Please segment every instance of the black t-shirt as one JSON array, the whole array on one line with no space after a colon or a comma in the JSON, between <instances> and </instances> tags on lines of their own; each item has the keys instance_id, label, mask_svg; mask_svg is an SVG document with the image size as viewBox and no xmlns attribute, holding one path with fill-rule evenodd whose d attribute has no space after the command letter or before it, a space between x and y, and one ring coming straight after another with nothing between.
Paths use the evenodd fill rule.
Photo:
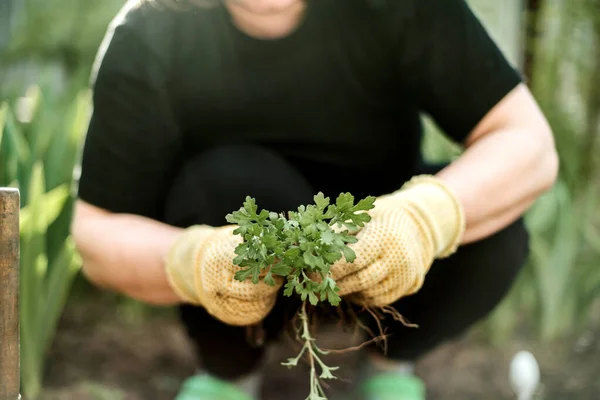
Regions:
<instances>
[{"instance_id":1,"label":"black t-shirt","mask_svg":"<svg viewBox=\"0 0 600 400\"><path fill-rule=\"evenodd\" d=\"M363 176L395 173L394 185L416 173L420 158L421 127L420 113L428 113L451 139L461 143L487 112L521 81L521 76L508 62L463 0L309 0L308 11L300 26L288 36L271 41L248 37L234 26L225 6L179 11L145 2L130 1L112 23L98 55L94 78L94 109L84 147L78 194L83 200L115 212L133 213L159 219L172 179L186 159L213 146L250 142L273 149L296 165L327 166Z\"/></svg>"}]
</instances>

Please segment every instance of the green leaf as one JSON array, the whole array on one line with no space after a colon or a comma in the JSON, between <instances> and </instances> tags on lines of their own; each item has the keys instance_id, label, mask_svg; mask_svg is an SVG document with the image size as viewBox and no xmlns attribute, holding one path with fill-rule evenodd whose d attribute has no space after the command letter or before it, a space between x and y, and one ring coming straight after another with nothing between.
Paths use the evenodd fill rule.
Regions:
<instances>
[{"instance_id":1,"label":"green leaf","mask_svg":"<svg viewBox=\"0 0 600 400\"><path fill-rule=\"evenodd\" d=\"M306 251L303 256L304 260L304 261L308 266L315 267L318 265L318 257L317 257L310 252Z\"/></svg>"},{"instance_id":2,"label":"green leaf","mask_svg":"<svg viewBox=\"0 0 600 400\"><path fill-rule=\"evenodd\" d=\"M340 234L342 242L347 244L350 243L350 244L359 242L358 241L358 240L356 237L356 236L345 234Z\"/></svg>"},{"instance_id":3,"label":"green leaf","mask_svg":"<svg viewBox=\"0 0 600 400\"><path fill-rule=\"evenodd\" d=\"M274 231L273 233L268 233L263 235L261 239L264 245L269 248L274 248L278 247L278 238Z\"/></svg>"},{"instance_id":4,"label":"green leaf","mask_svg":"<svg viewBox=\"0 0 600 400\"><path fill-rule=\"evenodd\" d=\"M366 198L359 201L352 209L352 211L356 212L357 211L367 211L373 209L375 206L376 197L372 196L370 196Z\"/></svg>"},{"instance_id":5,"label":"green leaf","mask_svg":"<svg viewBox=\"0 0 600 400\"><path fill-rule=\"evenodd\" d=\"M327 199L322 192L320 192L315 196L314 197L314 201L318 209L322 211L329 205L330 201L330 200L327 196Z\"/></svg>"},{"instance_id":6,"label":"green leaf","mask_svg":"<svg viewBox=\"0 0 600 400\"><path fill-rule=\"evenodd\" d=\"M24 164L33 163L32 154L26 139L22 132L18 128L17 123L11 111L7 110L4 116L5 132L6 136L2 140L7 140L10 144L12 149L15 153L20 163Z\"/></svg>"},{"instance_id":7,"label":"green leaf","mask_svg":"<svg viewBox=\"0 0 600 400\"><path fill-rule=\"evenodd\" d=\"M339 290L336 285L335 281L330 277L327 277L327 278L323 280L323 285L325 288L334 289L338 289L335 291Z\"/></svg>"},{"instance_id":8,"label":"green leaf","mask_svg":"<svg viewBox=\"0 0 600 400\"><path fill-rule=\"evenodd\" d=\"M308 294L308 292L304 290L300 290L299 292L301 300L302 301L306 301ZM298 293L298 288L296 287L297 290L296 290Z\"/></svg>"},{"instance_id":9,"label":"green leaf","mask_svg":"<svg viewBox=\"0 0 600 400\"><path fill-rule=\"evenodd\" d=\"M57 126L53 129L62 132L64 128L66 134L52 134L46 153L45 169L50 172L47 176L47 183L49 190L61 184L66 183L70 184L73 179L73 168L77 163L81 146L84 139L92 109L92 91L87 88L80 90L78 88L75 94L69 97L70 104L69 111L70 119L65 122L67 126L63 128L60 124L64 123L61 116L57 118ZM76 100L71 101L72 97Z\"/></svg>"},{"instance_id":10,"label":"green leaf","mask_svg":"<svg viewBox=\"0 0 600 400\"><path fill-rule=\"evenodd\" d=\"M51 264L49 269L50 273L47 282L47 287L46 298L44 302L45 307L44 311L40 316L42 320L40 324L41 331L40 334L42 342L42 351L47 351L54 336L60 316L66 302L72 283L80 269L82 261L76 250L74 240L70 237L65 241L61 250Z\"/></svg>"},{"instance_id":11,"label":"green leaf","mask_svg":"<svg viewBox=\"0 0 600 400\"><path fill-rule=\"evenodd\" d=\"M354 204L354 196L349 193L341 193L336 200L336 205L338 209L340 212L347 211L352 209Z\"/></svg>"},{"instance_id":12,"label":"green leaf","mask_svg":"<svg viewBox=\"0 0 600 400\"><path fill-rule=\"evenodd\" d=\"M246 211L251 217L256 217L257 215L256 216L257 207L255 199L249 196L247 196L243 205L243 207Z\"/></svg>"},{"instance_id":13,"label":"green leaf","mask_svg":"<svg viewBox=\"0 0 600 400\"><path fill-rule=\"evenodd\" d=\"M239 255L233 259L233 263L236 265L241 265L246 259L246 254L248 253L244 253L244 254Z\"/></svg>"},{"instance_id":14,"label":"green leaf","mask_svg":"<svg viewBox=\"0 0 600 400\"><path fill-rule=\"evenodd\" d=\"M44 219L37 221L38 228L43 231L47 230L49 226L53 223L60 214L64 207L70 195L68 186L64 184L46 193L40 195L39 200L44 208ZM30 225L33 212L31 205L21 208L20 215L20 225L22 229Z\"/></svg>"},{"instance_id":15,"label":"green leaf","mask_svg":"<svg viewBox=\"0 0 600 400\"><path fill-rule=\"evenodd\" d=\"M356 258L356 254L355 253L350 247L346 246L342 247L342 249L345 260L351 263L353 263L354 262Z\"/></svg>"},{"instance_id":16,"label":"green leaf","mask_svg":"<svg viewBox=\"0 0 600 400\"><path fill-rule=\"evenodd\" d=\"M294 246L290 248L285 252L285 257L290 258L295 258L299 256L301 251L300 252L300 248L296 246Z\"/></svg>"},{"instance_id":17,"label":"green leaf","mask_svg":"<svg viewBox=\"0 0 600 400\"><path fill-rule=\"evenodd\" d=\"M351 214L350 218L354 225L358 226L359 227L363 227L365 223L369 222L371 220L371 216L368 214L364 213L360 213L358 214Z\"/></svg>"},{"instance_id":18,"label":"green leaf","mask_svg":"<svg viewBox=\"0 0 600 400\"><path fill-rule=\"evenodd\" d=\"M281 263L277 263L271 267L270 271L274 274L280 276L286 277L291 273L292 269L292 267L288 265L286 265L280 262Z\"/></svg>"},{"instance_id":19,"label":"green leaf","mask_svg":"<svg viewBox=\"0 0 600 400\"><path fill-rule=\"evenodd\" d=\"M323 257L328 264L332 264L336 262L341 259L342 255L338 252L326 252L322 254Z\"/></svg>"},{"instance_id":20,"label":"green leaf","mask_svg":"<svg viewBox=\"0 0 600 400\"><path fill-rule=\"evenodd\" d=\"M296 286L294 281L290 280L285 284L284 289L284 296L289 297L291 297L293 294L295 287Z\"/></svg>"},{"instance_id":21,"label":"green leaf","mask_svg":"<svg viewBox=\"0 0 600 400\"><path fill-rule=\"evenodd\" d=\"M234 277L237 280L242 282L246 280L251 276L253 271L252 270L251 268L248 268L243 270L237 271Z\"/></svg>"},{"instance_id":22,"label":"green leaf","mask_svg":"<svg viewBox=\"0 0 600 400\"><path fill-rule=\"evenodd\" d=\"M45 187L43 168L42 163L36 163L33 168L29 188L28 206L30 210L31 216L21 230L20 291L20 307L22 366L22 370L33 376L39 375L36 369L42 365L44 354L43 348L44 344L37 335L42 329L42 313L45 309L44 283L48 269L48 265L46 245L46 225L47 219L43 199Z\"/></svg>"},{"instance_id":23,"label":"green leaf","mask_svg":"<svg viewBox=\"0 0 600 400\"><path fill-rule=\"evenodd\" d=\"M261 223L265 223L269 217L270 213L268 211L264 210L262 210L257 216L256 220Z\"/></svg>"},{"instance_id":24,"label":"green leaf","mask_svg":"<svg viewBox=\"0 0 600 400\"><path fill-rule=\"evenodd\" d=\"M8 112L8 105L6 102L2 102L0 106L0 148L1 150L2 140L3 134L6 121L6 119Z\"/></svg>"},{"instance_id":25,"label":"green leaf","mask_svg":"<svg viewBox=\"0 0 600 400\"><path fill-rule=\"evenodd\" d=\"M308 291L309 302L314 306L316 306L317 305L319 300L317 296L316 296L314 292L310 291L309 293Z\"/></svg>"},{"instance_id":26,"label":"green leaf","mask_svg":"<svg viewBox=\"0 0 600 400\"><path fill-rule=\"evenodd\" d=\"M334 306L338 306L341 301L341 297L338 294L339 288L337 287L334 289L327 289L326 291L326 295L327 299L333 307Z\"/></svg>"},{"instance_id":27,"label":"green leaf","mask_svg":"<svg viewBox=\"0 0 600 400\"><path fill-rule=\"evenodd\" d=\"M237 224L239 221L240 220L236 217L235 212L233 213L227 214L225 218L227 222L233 224Z\"/></svg>"},{"instance_id":28,"label":"green leaf","mask_svg":"<svg viewBox=\"0 0 600 400\"><path fill-rule=\"evenodd\" d=\"M331 231L326 231L321 234L321 236L320 241L325 244L330 245L331 245L334 243L335 237L335 233Z\"/></svg>"},{"instance_id":29,"label":"green leaf","mask_svg":"<svg viewBox=\"0 0 600 400\"><path fill-rule=\"evenodd\" d=\"M251 218L247 213L247 209L246 211L243 207L241 209L232 213L227 215L226 217L226 221L233 224L238 224L241 226L248 224L251 222Z\"/></svg>"},{"instance_id":30,"label":"green leaf","mask_svg":"<svg viewBox=\"0 0 600 400\"><path fill-rule=\"evenodd\" d=\"M275 281L272 274L272 271L269 271L265 276L263 279L264 282L270 286L275 286Z\"/></svg>"}]
</instances>

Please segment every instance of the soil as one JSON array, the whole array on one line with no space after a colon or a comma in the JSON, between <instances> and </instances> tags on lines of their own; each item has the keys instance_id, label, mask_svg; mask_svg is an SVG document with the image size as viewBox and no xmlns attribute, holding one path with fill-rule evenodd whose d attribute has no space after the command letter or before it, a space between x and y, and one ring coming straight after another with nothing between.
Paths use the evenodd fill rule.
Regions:
<instances>
[{"instance_id":1,"label":"soil","mask_svg":"<svg viewBox=\"0 0 600 400\"><path fill-rule=\"evenodd\" d=\"M71 299L61 320L56 338L49 354L42 400L171 400L183 379L195 371L195 363L189 342L174 315L169 310L151 310L117 303L109 294L95 294L84 298ZM416 373L423 378L428 388L428 399L459 400L482 399L491 400L514 399L508 380L508 366L513 355L524 348L536 354L542 370L542 383L536 395L537 399L561 400L565 399L600 400L600 308L587 332L582 336L550 344L540 345L522 338L513 340L505 346L497 347L488 344L477 330L451 343L446 343L419 361ZM271 349L266 368L266 380L262 400L304 400L307 394L307 369L288 370L278 364L294 354L290 349L290 343L284 342ZM328 356L328 365L339 365L342 379L335 382L330 391L335 399L348 398L360 359L358 351L341 355ZM321 348L338 348L352 345L349 335L331 327L323 327L318 335Z\"/></svg>"}]
</instances>

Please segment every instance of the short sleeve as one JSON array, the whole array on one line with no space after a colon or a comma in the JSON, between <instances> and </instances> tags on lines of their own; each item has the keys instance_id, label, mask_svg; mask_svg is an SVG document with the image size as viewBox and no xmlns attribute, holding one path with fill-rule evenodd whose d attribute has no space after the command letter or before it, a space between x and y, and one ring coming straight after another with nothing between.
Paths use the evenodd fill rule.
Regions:
<instances>
[{"instance_id":1,"label":"short sleeve","mask_svg":"<svg viewBox=\"0 0 600 400\"><path fill-rule=\"evenodd\" d=\"M400 42L400 73L403 83L421 111L430 115L447 135L457 142L462 143L486 114L510 92L523 81L521 75L508 61L497 45L464 0L405 0L409 8L402 23Z\"/></svg>"},{"instance_id":2,"label":"short sleeve","mask_svg":"<svg viewBox=\"0 0 600 400\"><path fill-rule=\"evenodd\" d=\"M97 59L93 76L93 110L83 147L78 192L79 198L94 205L116 213L131 213L158 219L162 214L165 196L182 153L182 142L176 119L172 110L172 101L169 91L169 75L167 66L132 33L123 27L118 27L106 37Z\"/></svg>"}]
</instances>

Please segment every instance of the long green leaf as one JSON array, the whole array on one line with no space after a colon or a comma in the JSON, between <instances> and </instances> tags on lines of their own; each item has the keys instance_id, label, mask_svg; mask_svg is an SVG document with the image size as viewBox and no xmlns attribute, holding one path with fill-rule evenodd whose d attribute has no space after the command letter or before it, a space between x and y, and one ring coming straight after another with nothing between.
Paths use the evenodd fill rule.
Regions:
<instances>
[{"instance_id":1,"label":"long green leaf","mask_svg":"<svg viewBox=\"0 0 600 400\"><path fill-rule=\"evenodd\" d=\"M558 191L562 189L555 186L551 190L540 197L530 209L525 216L526 223L532 234L542 234L549 231L555 224L559 206Z\"/></svg>"},{"instance_id":2,"label":"long green leaf","mask_svg":"<svg viewBox=\"0 0 600 400\"><path fill-rule=\"evenodd\" d=\"M43 351L47 350L54 336L57 324L67 299L72 283L78 272L82 262L76 250L75 244L72 238L68 238L65 242L61 250L51 264L46 292L46 307L45 311L41 317L42 320L40 326L41 330L40 335L43 345Z\"/></svg>"},{"instance_id":3,"label":"long green leaf","mask_svg":"<svg viewBox=\"0 0 600 400\"><path fill-rule=\"evenodd\" d=\"M578 251L576 218L573 214L574 210L567 187L560 181L557 185L557 196L560 206L557 218L557 225L550 243L543 243L539 237L535 242L537 261L538 280L541 287L541 331L543 339L553 339L559 331L560 321L565 318L560 311L569 287L572 283L570 274L577 256Z\"/></svg>"},{"instance_id":4,"label":"long green leaf","mask_svg":"<svg viewBox=\"0 0 600 400\"><path fill-rule=\"evenodd\" d=\"M68 116L63 119L61 127L57 129L58 134L54 135L47 152L45 160L47 185L51 189L58 185L65 184L69 186L69 190L73 190L74 171L81 145L87 126L91 109L91 99L89 90L73 91L73 99L68 108ZM62 242L69 233L72 214L73 196L67 200L67 205L53 224L49 227L48 236L48 254L51 258L55 257L62 246Z\"/></svg>"},{"instance_id":5,"label":"long green leaf","mask_svg":"<svg viewBox=\"0 0 600 400\"><path fill-rule=\"evenodd\" d=\"M600 258L600 233L597 228L591 225L587 225L585 229L585 238L596 254L596 257Z\"/></svg>"},{"instance_id":6,"label":"long green leaf","mask_svg":"<svg viewBox=\"0 0 600 400\"><path fill-rule=\"evenodd\" d=\"M43 281L47 270L47 262L45 244L46 238L44 226L46 221L43 199L45 188L43 177L43 166L39 163L34 165L29 186L29 199L28 206L31 214L26 225L22 226L21 263L21 298L22 364L22 371L25 396L34 398L41 387L43 355L39 336L40 326L40 314L44 307Z\"/></svg>"},{"instance_id":7,"label":"long green leaf","mask_svg":"<svg viewBox=\"0 0 600 400\"><path fill-rule=\"evenodd\" d=\"M2 147L2 140L8 112L8 105L6 102L2 102L0 106L0 150Z\"/></svg>"},{"instance_id":8,"label":"long green leaf","mask_svg":"<svg viewBox=\"0 0 600 400\"><path fill-rule=\"evenodd\" d=\"M5 115L5 119L2 150L3 150L4 169L5 168L3 180L6 182L11 182L16 180L20 181L21 199L22 204L26 202L27 193L27 189L23 183L29 174L23 171L29 167L31 155L27 143L17 125L14 121L10 108L8 108Z\"/></svg>"},{"instance_id":9,"label":"long green leaf","mask_svg":"<svg viewBox=\"0 0 600 400\"><path fill-rule=\"evenodd\" d=\"M19 129L13 113L8 109L5 116L5 124L6 132L5 130L6 138L4 138L11 143L11 147L17 156L20 162L25 163L29 162L31 159L31 152L27 141Z\"/></svg>"},{"instance_id":10,"label":"long green leaf","mask_svg":"<svg viewBox=\"0 0 600 400\"><path fill-rule=\"evenodd\" d=\"M49 145L45 161L47 167L48 173L47 177L48 187L52 188L65 182L72 182L74 168L89 119L91 108L91 101L89 92L86 90L78 93L67 113L68 117L64 125L59 128L57 134L53 136L52 140Z\"/></svg>"},{"instance_id":11,"label":"long green leaf","mask_svg":"<svg viewBox=\"0 0 600 400\"><path fill-rule=\"evenodd\" d=\"M43 230L45 232L61 213L70 195L68 184L64 184L46 193L42 194L39 201L43 204L44 210L44 219L36 222L38 222L38 228ZM31 224L34 211L30 204L22 208L20 212L20 224L23 230Z\"/></svg>"},{"instance_id":12,"label":"long green leaf","mask_svg":"<svg viewBox=\"0 0 600 400\"><path fill-rule=\"evenodd\" d=\"M52 120L60 117L56 115L58 109L51 104L46 104L46 100L42 94L41 88L37 85L33 85L28 90L25 96L31 108L32 119L29 123L24 125L24 129L32 154L32 158L36 161L43 160L43 156L52 137Z\"/></svg>"},{"instance_id":13,"label":"long green leaf","mask_svg":"<svg viewBox=\"0 0 600 400\"><path fill-rule=\"evenodd\" d=\"M7 115L8 111L8 104L4 101L0 106L0 186L5 186L11 180L6 170L7 168L9 158L5 151L3 151L3 138L6 120Z\"/></svg>"}]
</instances>

